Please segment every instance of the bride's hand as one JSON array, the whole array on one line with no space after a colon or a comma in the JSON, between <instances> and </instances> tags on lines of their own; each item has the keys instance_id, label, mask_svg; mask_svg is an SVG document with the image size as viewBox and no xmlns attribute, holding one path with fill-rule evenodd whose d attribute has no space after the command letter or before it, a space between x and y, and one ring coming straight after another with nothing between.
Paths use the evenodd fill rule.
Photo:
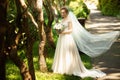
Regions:
<instances>
[{"instance_id":1,"label":"bride's hand","mask_svg":"<svg viewBox=\"0 0 120 80\"><path fill-rule=\"evenodd\" d=\"M72 32L70 31L64 31L62 32L58 33L60 34L70 34Z\"/></svg>"}]
</instances>

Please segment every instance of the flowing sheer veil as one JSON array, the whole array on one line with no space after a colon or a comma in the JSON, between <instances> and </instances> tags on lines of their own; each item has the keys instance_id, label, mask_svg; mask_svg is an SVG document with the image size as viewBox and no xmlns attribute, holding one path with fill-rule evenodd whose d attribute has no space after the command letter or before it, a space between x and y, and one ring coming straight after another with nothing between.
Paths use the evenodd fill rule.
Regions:
<instances>
[{"instance_id":1,"label":"flowing sheer veil","mask_svg":"<svg viewBox=\"0 0 120 80\"><path fill-rule=\"evenodd\" d=\"M108 33L102 34L95 34L97 35L89 33L86 29L84 29L80 23L78 21L75 15L70 11L68 17L70 17L72 21L73 29L72 35L78 47L78 49L86 54L91 57L96 57L107 51L115 41L118 37L120 33L119 31L113 31Z\"/></svg>"}]
</instances>

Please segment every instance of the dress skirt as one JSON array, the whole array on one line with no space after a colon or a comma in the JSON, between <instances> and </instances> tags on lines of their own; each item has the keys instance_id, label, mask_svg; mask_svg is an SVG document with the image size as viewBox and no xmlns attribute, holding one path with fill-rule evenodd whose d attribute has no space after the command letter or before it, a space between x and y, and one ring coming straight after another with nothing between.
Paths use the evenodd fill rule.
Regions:
<instances>
[{"instance_id":1,"label":"dress skirt","mask_svg":"<svg viewBox=\"0 0 120 80\"><path fill-rule=\"evenodd\" d=\"M101 71L93 69L90 70L86 69L81 60L76 44L71 34L64 34L66 35L60 34L58 40L55 52L54 60L53 62L52 69L54 73L66 74L71 75L79 76L83 78L84 77L101 77L105 75L105 73L101 72Z\"/></svg>"}]
</instances>

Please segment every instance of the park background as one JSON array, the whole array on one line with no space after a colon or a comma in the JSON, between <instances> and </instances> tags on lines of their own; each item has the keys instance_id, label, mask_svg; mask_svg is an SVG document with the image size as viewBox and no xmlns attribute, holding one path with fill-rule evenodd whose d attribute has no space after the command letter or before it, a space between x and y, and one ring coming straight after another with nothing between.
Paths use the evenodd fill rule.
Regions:
<instances>
[{"instance_id":1,"label":"park background","mask_svg":"<svg viewBox=\"0 0 120 80\"><path fill-rule=\"evenodd\" d=\"M93 80L93 79L89 77L82 79L80 77L74 76L56 74L52 73L52 72L51 68L54 56L55 47L57 40L58 36L54 29L53 30L53 25L61 19L59 10L63 5L68 6L71 11L79 18L87 20L89 17L90 11L85 2L89 1L92 3L94 3L101 12L103 15L114 16L118 18L120 18L120 1L118 0L1 0L0 3L0 45L1 43L0 50L0 80L24 80L28 79L33 80ZM91 63L91 58L86 55L85 54L80 52L81 57L83 62L85 66L89 69L93 67Z\"/></svg>"}]
</instances>

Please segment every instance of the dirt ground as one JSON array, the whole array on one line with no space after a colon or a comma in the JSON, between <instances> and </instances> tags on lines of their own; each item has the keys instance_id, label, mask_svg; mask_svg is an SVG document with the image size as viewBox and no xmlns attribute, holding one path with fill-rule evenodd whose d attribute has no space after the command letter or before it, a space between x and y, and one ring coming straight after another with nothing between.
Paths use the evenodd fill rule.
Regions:
<instances>
[{"instance_id":1,"label":"dirt ground","mask_svg":"<svg viewBox=\"0 0 120 80\"><path fill-rule=\"evenodd\" d=\"M96 79L99 80L120 80L120 36L117 41L116 39L116 41L112 46L110 50L109 50L104 54L100 56L93 59L92 58L92 62L95 69L96 68L103 71L103 72L107 73L107 76L100 78ZM89 30L90 32L94 34L99 33L101 33L113 31L117 30L115 31L120 31L120 19L119 19L115 17L107 16L103 16L99 10L98 11L96 7L93 3L87 2L86 3L91 12L90 11L90 15L87 21L86 20L85 28Z\"/></svg>"}]
</instances>

